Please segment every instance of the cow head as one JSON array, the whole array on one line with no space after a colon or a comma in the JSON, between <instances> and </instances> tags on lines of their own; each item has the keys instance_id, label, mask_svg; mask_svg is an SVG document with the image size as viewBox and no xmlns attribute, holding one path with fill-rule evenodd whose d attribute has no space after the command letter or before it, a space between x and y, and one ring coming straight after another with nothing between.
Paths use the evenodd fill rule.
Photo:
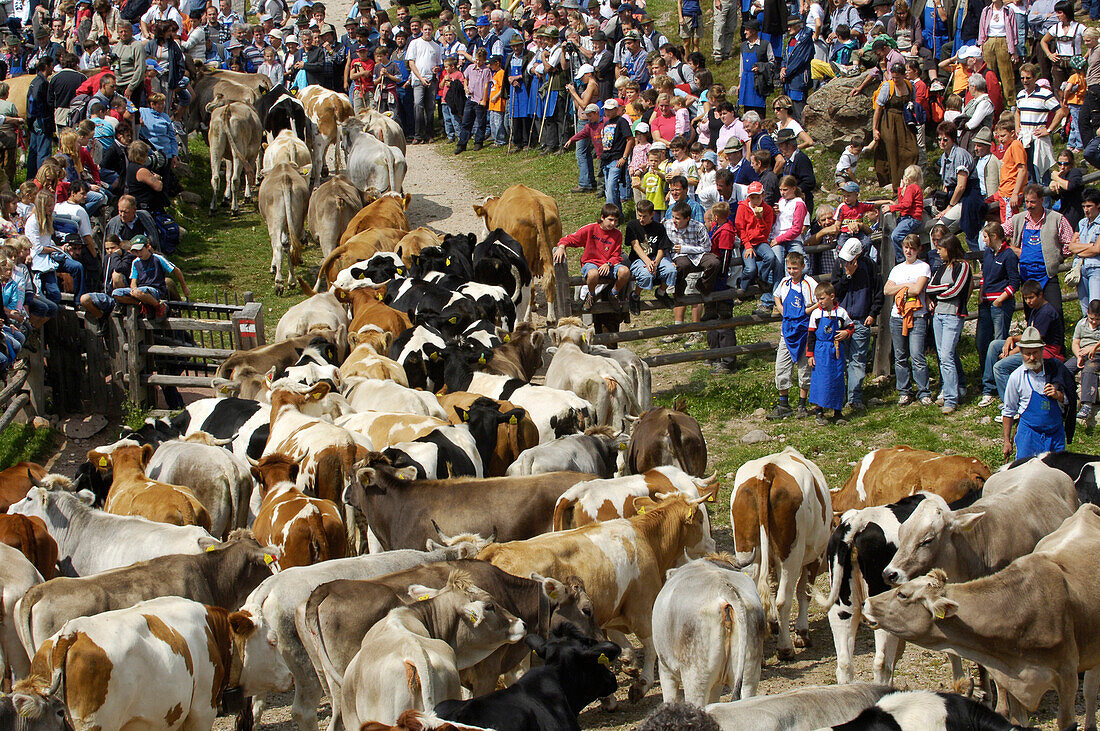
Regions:
<instances>
[{"instance_id":1,"label":"cow head","mask_svg":"<svg viewBox=\"0 0 1100 731\"><path fill-rule=\"evenodd\" d=\"M559 346L564 343L572 343L587 353L595 335L593 328L584 326L580 318L568 317L558 320L558 326L548 331L552 344Z\"/></svg>"},{"instance_id":2,"label":"cow head","mask_svg":"<svg viewBox=\"0 0 1100 731\"><path fill-rule=\"evenodd\" d=\"M492 229L491 219L495 210L497 201L499 201L499 196L489 196L484 199L481 204L473 204L473 210L478 217L482 218L487 228Z\"/></svg>"},{"instance_id":3,"label":"cow head","mask_svg":"<svg viewBox=\"0 0 1100 731\"><path fill-rule=\"evenodd\" d=\"M278 570L279 550L271 546L262 546L249 529L238 529L231 532L225 541L207 546L203 556L212 562L208 571L213 574L214 594L219 597L218 604L235 607L241 605L255 587Z\"/></svg>"},{"instance_id":4,"label":"cow head","mask_svg":"<svg viewBox=\"0 0 1100 731\"><path fill-rule=\"evenodd\" d=\"M437 542L431 539L427 539L427 550L431 551L463 546L476 549L468 556L462 557L472 557L488 546L496 541L497 532L495 528L488 538L484 538L475 533L461 533L449 536L442 531L433 518L431 522L434 529L441 542Z\"/></svg>"},{"instance_id":5,"label":"cow head","mask_svg":"<svg viewBox=\"0 0 1100 731\"><path fill-rule=\"evenodd\" d=\"M244 365L234 370L232 379L215 378L211 381L216 397L223 398L233 397L251 400L257 400L267 392L268 382L263 373L250 366Z\"/></svg>"},{"instance_id":6,"label":"cow head","mask_svg":"<svg viewBox=\"0 0 1100 731\"><path fill-rule=\"evenodd\" d=\"M909 518L900 525L898 533L898 549L890 563L883 572L883 579L887 584L897 586L952 559L954 554L954 535L974 529L984 515L983 511L967 512L953 512L944 499L928 492L925 500L920 503Z\"/></svg>"},{"instance_id":7,"label":"cow head","mask_svg":"<svg viewBox=\"0 0 1100 731\"><path fill-rule=\"evenodd\" d=\"M460 421L468 426L475 441L483 465L487 467L498 442L498 425L507 424L518 427L519 423L528 414L524 409L516 408L501 412L499 403L490 399L482 398L476 400L466 409L456 405L454 409Z\"/></svg>"},{"instance_id":8,"label":"cow head","mask_svg":"<svg viewBox=\"0 0 1100 731\"><path fill-rule=\"evenodd\" d=\"M65 731L74 727L64 702L63 693L60 686L63 673L59 671L53 673L52 681L48 686L41 677L31 676L17 682L10 697L0 699L0 718L9 718L13 728L22 731ZM9 702L18 719L10 719L10 715L2 706Z\"/></svg>"},{"instance_id":9,"label":"cow head","mask_svg":"<svg viewBox=\"0 0 1100 731\"><path fill-rule=\"evenodd\" d=\"M285 454L274 453L261 457L259 461L249 458L251 473L261 488L261 496L265 497L272 487L283 482L296 482L299 472L299 463Z\"/></svg>"},{"instance_id":10,"label":"cow head","mask_svg":"<svg viewBox=\"0 0 1100 731\"><path fill-rule=\"evenodd\" d=\"M285 692L291 689L293 678L277 648L277 637L273 627L265 619L259 606L246 604L241 610L230 614L228 618L234 647L234 654L240 659L241 667L239 685L244 696L258 695L264 692Z\"/></svg>"},{"instance_id":11,"label":"cow head","mask_svg":"<svg viewBox=\"0 0 1100 731\"><path fill-rule=\"evenodd\" d=\"M864 616L870 626L887 630L900 638L921 643L921 640L943 635L936 627L936 622L955 615L959 605L948 597L947 574L940 569L934 569L927 574L907 582L895 588L866 599L864 603Z\"/></svg>"},{"instance_id":12,"label":"cow head","mask_svg":"<svg viewBox=\"0 0 1100 731\"><path fill-rule=\"evenodd\" d=\"M568 576L564 582L532 572L530 578L539 583L541 592L549 604L551 612L548 627L551 631L566 624L578 630L586 636L599 639L604 637L596 612L594 604L585 591L583 580L576 576ZM547 628L537 628L541 631Z\"/></svg>"},{"instance_id":13,"label":"cow head","mask_svg":"<svg viewBox=\"0 0 1100 731\"><path fill-rule=\"evenodd\" d=\"M633 505L636 516L632 521L649 518L662 527L657 529L667 536L676 535L675 541L678 545L677 554L682 553L688 560L702 557L715 551L716 545L709 532L709 521L704 504L713 493L709 492L699 497L690 497L680 493L656 495L659 502L653 505L648 496L635 497ZM639 523L639 528L644 531L648 527ZM678 560L683 561L682 555Z\"/></svg>"},{"instance_id":14,"label":"cow head","mask_svg":"<svg viewBox=\"0 0 1100 731\"><path fill-rule=\"evenodd\" d=\"M477 239L476 235L472 233L466 234L457 234L445 235L441 244L441 248L449 255L453 258L462 258L471 263L473 251L477 243Z\"/></svg>"},{"instance_id":15,"label":"cow head","mask_svg":"<svg viewBox=\"0 0 1100 731\"><path fill-rule=\"evenodd\" d=\"M384 331L376 325L366 325L357 332L349 333L349 341L355 349L363 348L370 351L379 356L387 357L393 341L393 334L388 331Z\"/></svg>"},{"instance_id":16,"label":"cow head","mask_svg":"<svg viewBox=\"0 0 1100 731\"><path fill-rule=\"evenodd\" d=\"M598 698L612 695L617 689L616 677L610 666L621 655L622 649L612 642L600 641L585 636L576 628L566 623L552 631L547 639L535 634L528 635L525 642L538 656L544 659L546 665L558 667L558 677L562 679L571 707L580 708Z\"/></svg>"}]
</instances>

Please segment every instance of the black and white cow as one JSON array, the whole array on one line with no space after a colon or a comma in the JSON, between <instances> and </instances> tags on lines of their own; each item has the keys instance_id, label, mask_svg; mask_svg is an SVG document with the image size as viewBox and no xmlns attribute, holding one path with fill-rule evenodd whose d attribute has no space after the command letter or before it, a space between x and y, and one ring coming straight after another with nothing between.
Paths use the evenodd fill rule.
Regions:
<instances>
[{"instance_id":1,"label":"black and white cow","mask_svg":"<svg viewBox=\"0 0 1100 731\"><path fill-rule=\"evenodd\" d=\"M920 690L896 692L885 695L874 705L866 709L850 721L832 727L833 731L946 731L956 729L966 729L970 731L1015 731L1020 728L995 711L973 700L955 694Z\"/></svg>"},{"instance_id":2,"label":"black and white cow","mask_svg":"<svg viewBox=\"0 0 1100 731\"><path fill-rule=\"evenodd\" d=\"M447 346L447 342L442 333L430 326L419 325L402 333L390 347L389 357L401 364L405 371L410 389L426 389L434 392L443 386L444 378L444 360L442 355Z\"/></svg>"},{"instance_id":3,"label":"black and white cow","mask_svg":"<svg viewBox=\"0 0 1100 731\"><path fill-rule=\"evenodd\" d=\"M502 287L474 282L470 282L459 287L458 292L474 300L479 310L481 319L493 321L506 330L510 331L514 329L516 322L516 308L506 290Z\"/></svg>"},{"instance_id":4,"label":"black and white cow","mask_svg":"<svg viewBox=\"0 0 1100 731\"><path fill-rule=\"evenodd\" d=\"M517 317L521 320L527 319L527 313L531 303L531 272L519 242L498 227L472 249L472 259L474 274L473 281L504 288L515 306Z\"/></svg>"},{"instance_id":5,"label":"black and white cow","mask_svg":"<svg viewBox=\"0 0 1100 731\"><path fill-rule=\"evenodd\" d=\"M291 95L283 85L278 85L261 95L255 104L264 132L270 133L270 139L274 139L281 130L288 129L312 149L312 124L309 120L303 105L297 98Z\"/></svg>"},{"instance_id":6,"label":"black and white cow","mask_svg":"<svg viewBox=\"0 0 1100 731\"><path fill-rule=\"evenodd\" d=\"M1039 459L1050 467L1060 470L1073 479L1080 504L1089 503L1100 505L1100 486L1098 486L1098 470L1100 470L1100 455L1094 455L1071 452L1046 452L1030 459ZM1019 466L1028 460L1024 459L1014 461L996 470L1000 472Z\"/></svg>"}]
</instances>

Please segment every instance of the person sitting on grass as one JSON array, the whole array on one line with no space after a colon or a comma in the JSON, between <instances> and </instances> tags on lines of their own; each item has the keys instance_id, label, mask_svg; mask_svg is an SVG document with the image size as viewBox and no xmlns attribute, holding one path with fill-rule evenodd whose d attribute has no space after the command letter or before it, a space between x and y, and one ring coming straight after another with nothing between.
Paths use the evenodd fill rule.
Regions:
<instances>
[{"instance_id":1,"label":"person sitting on grass","mask_svg":"<svg viewBox=\"0 0 1100 731\"><path fill-rule=\"evenodd\" d=\"M671 258L672 245L668 238L665 227L655 218L653 201L648 200L637 201L635 212L638 219L628 222L626 229L626 242L629 249L629 267L636 285L631 298L631 307L636 315L640 312L640 289L653 289L656 299L667 307L673 303L668 290L675 287L677 276L677 269Z\"/></svg>"},{"instance_id":2,"label":"person sitting on grass","mask_svg":"<svg viewBox=\"0 0 1100 731\"><path fill-rule=\"evenodd\" d=\"M793 414L801 418L808 415L807 400L811 377L806 354L810 315L818 306L815 293L818 283L811 277L804 276L805 256L798 252L789 252L785 260L788 275L777 286L774 293L776 314L782 314L781 341L778 346L775 363L775 382L779 395L779 403L767 417L773 420L787 418ZM799 403L796 411L789 406L789 393L797 367L799 390Z\"/></svg>"},{"instance_id":3,"label":"person sitting on grass","mask_svg":"<svg viewBox=\"0 0 1100 731\"><path fill-rule=\"evenodd\" d=\"M846 399L846 346L844 342L852 336L854 324L846 310L838 305L834 285L826 282L817 285L814 291L820 306L810 315L806 349L807 365L812 372L808 401L821 408L816 417L817 423L823 425L830 423L824 411L831 408L834 413L831 423L843 423L842 412Z\"/></svg>"},{"instance_id":4,"label":"person sitting on grass","mask_svg":"<svg viewBox=\"0 0 1100 731\"><path fill-rule=\"evenodd\" d=\"M618 228L621 217L619 206L609 202L602 207L598 222L586 225L574 233L563 237L558 243L553 254L554 263L565 262L567 246L583 248L581 274L586 280L588 291L582 305L583 312L590 312L594 305L597 285L601 283L612 283L612 301L625 311L627 304L627 289L631 279L630 269L622 263L622 234Z\"/></svg>"},{"instance_id":5,"label":"person sitting on grass","mask_svg":"<svg viewBox=\"0 0 1100 731\"><path fill-rule=\"evenodd\" d=\"M138 235L130 241L130 250L135 256L130 273L130 286L113 289L112 296L120 304L140 305L144 314L160 321L165 320L169 311L164 301L168 297L166 276L171 275L177 280L184 295L190 297L190 291L181 270L161 255L154 253L146 237Z\"/></svg>"}]
</instances>

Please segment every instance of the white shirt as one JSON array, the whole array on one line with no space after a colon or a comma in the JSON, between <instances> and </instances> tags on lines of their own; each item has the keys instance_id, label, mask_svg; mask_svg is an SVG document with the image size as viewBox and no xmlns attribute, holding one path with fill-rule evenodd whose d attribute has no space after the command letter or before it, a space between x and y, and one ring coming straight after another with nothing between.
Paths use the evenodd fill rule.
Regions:
<instances>
[{"instance_id":1,"label":"white shirt","mask_svg":"<svg viewBox=\"0 0 1100 731\"><path fill-rule=\"evenodd\" d=\"M999 11L995 8L991 8L990 21L988 31L988 37L1005 37L1006 33L1004 13L1007 12L1007 6L1003 6Z\"/></svg>"},{"instance_id":2,"label":"white shirt","mask_svg":"<svg viewBox=\"0 0 1100 731\"><path fill-rule=\"evenodd\" d=\"M1013 417L1023 414L1028 407L1033 391L1041 394L1046 384L1045 372L1042 368L1037 372L1031 372L1022 364L1010 376L1005 389L1002 416Z\"/></svg>"},{"instance_id":3,"label":"white shirt","mask_svg":"<svg viewBox=\"0 0 1100 731\"><path fill-rule=\"evenodd\" d=\"M178 28L183 29L184 27L183 17L178 10L170 5L163 11L154 4L141 18L141 22L151 25L160 20L171 20L177 23Z\"/></svg>"},{"instance_id":4,"label":"white shirt","mask_svg":"<svg viewBox=\"0 0 1100 731\"><path fill-rule=\"evenodd\" d=\"M78 234L82 237L93 235L89 217L84 207L65 201L55 204L54 215L55 219L60 216L63 216L75 220L78 228Z\"/></svg>"},{"instance_id":5,"label":"white shirt","mask_svg":"<svg viewBox=\"0 0 1100 731\"><path fill-rule=\"evenodd\" d=\"M413 61L419 74L430 82L432 78L434 69L442 64L442 52L438 43L420 37L409 43L407 48L405 57L406 61ZM416 75L411 75L412 84L417 87L422 85Z\"/></svg>"},{"instance_id":6,"label":"white shirt","mask_svg":"<svg viewBox=\"0 0 1100 731\"><path fill-rule=\"evenodd\" d=\"M812 277L804 275L802 281L796 286L790 276L785 277L777 286L773 293L778 307L782 310L785 299L792 289L796 289L801 292L803 299L803 306L808 307L816 302L815 292L818 285L817 281Z\"/></svg>"},{"instance_id":7,"label":"white shirt","mask_svg":"<svg viewBox=\"0 0 1100 731\"><path fill-rule=\"evenodd\" d=\"M929 264L919 259L911 265L905 261L894 266L889 275L888 280L902 286L915 284L921 277L930 278L931 272ZM923 313L926 309L926 297L923 290L919 296L921 307L918 313ZM896 302L892 305L891 317L900 317Z\"/></svg>"}]
</instances>

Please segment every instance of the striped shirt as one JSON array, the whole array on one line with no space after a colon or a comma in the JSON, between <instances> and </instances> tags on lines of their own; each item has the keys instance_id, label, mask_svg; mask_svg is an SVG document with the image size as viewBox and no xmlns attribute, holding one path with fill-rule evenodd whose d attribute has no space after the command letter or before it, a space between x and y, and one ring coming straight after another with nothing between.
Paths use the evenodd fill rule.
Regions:
<instances>
[{"instance_id":1,"label":"striped shirt","mask_svg":"<svg viewBox=\"0 0 1100 731\"><path fill-rule=\"evenodd\" d=\"M1020 117L1021 132L1034 132L1041 127L1045 127L1047 123L1049 112L1059 108L1060 104L1051 90L1043 86L1037 86L1032 93L1023 88L1017 95L1017 105Z\"/></svg>"}]
</instances>

